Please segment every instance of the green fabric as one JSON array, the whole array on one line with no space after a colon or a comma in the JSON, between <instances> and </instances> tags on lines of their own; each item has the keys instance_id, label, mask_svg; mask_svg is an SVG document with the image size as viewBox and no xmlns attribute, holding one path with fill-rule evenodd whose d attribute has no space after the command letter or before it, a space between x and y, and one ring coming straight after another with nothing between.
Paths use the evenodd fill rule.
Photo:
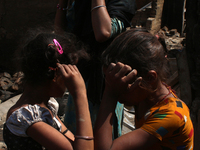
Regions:
<instances>
[{"instance_id":1,"label":"green fabric","mask_svg":"<svg viewBox=\"0 0 200 150\"><path fill-rule=\"evenodd\" d=\"M76 133L76 119L75 108L72 96L70 95L69 95L65 116L64 123L69 130L74 134ZM123 115L122 117L123 112L123 108L124 106L118 102L115 111L116 117L114 117L113 124L113 138L117 138L117 137L121 136L122 132L122 123ZM92 124L94 128L94 126L99 109L100 105L98 104L93 105L90 101L88 101Z\"/></svg>"},{"instance_id":2,"label":"green fabric","mask_svg":"<svg viewBox=\"0 0 200 150\"><path fill-rule=\"evenodd\" d=\"M112 28L111 33L110 39L111 38L115 37L127 29L124 27L124 23L120 20L117 18L111 18L111 24Z\"/></svg>"}]
</instances>

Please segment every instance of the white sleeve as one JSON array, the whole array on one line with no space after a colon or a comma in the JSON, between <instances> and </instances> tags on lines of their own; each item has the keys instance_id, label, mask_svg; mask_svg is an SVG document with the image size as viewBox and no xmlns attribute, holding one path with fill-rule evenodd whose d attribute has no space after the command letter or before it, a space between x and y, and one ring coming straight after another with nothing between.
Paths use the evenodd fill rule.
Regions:
<instances>
[{"instance_id":1,"label":"white sleeve","mask_svg":"<svg viewBox=\"0 0 200 150\"><path fill-rule=\"evenodd\" d=\"M52 125L53 121L52 117L49 111L46 109L37 105L29 105L25 107L22 107L18 109L11 114L6 122L6 124L9 130L14 134L18 136L27 137L26 131L28 127L34 123L42 121L47 123L48 124Z\"/></svg>"},{"instance_id":2,"label":"white sleeve","mask_svg":"<svg viewBox=\"0 0 200 150\"><path fill-rule=\"evenodd\" d=\"M52 96L48 102L48 106L51 110L55 118L56 115L57 116L58 111L59 107L59 105L57 101L56 101Z\"/></svg>"}]
</instances>

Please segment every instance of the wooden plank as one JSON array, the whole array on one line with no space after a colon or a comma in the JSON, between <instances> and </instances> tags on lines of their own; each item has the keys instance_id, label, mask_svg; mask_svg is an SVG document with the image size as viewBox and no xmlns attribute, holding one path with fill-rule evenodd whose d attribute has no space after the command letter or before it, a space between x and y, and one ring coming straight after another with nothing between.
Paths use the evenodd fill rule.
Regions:
<instances>
[{"instance_id":1,"label":"wooden plank","mask_svg":"<svg viewBox=\"0 0 200 150\"><path fill-rule=\"evenodd\" d=\"M174 72L176 73L173 73L167 81L166 83L170 86L172 87L176 85L179 81L178 76L178 71Z\"/></svg>"},{"instance_id":2,"label":"wooden plank","mask_svg":"<svg viewBox=\"0 0 200 150\"><path fill-rule=\"evenodd\" d=\"M146 5L147 4L153 0L136 0L137 9L139 9Z\"/></svg>"},{"instance_id":3,"label":"wooden plank","mask_svg":"<svg viewBox=\"0 0 200 150\"><path fill-rule=\"evenodd\" d=\"M149 28L151 33L154 34L155 34L160 30L161 26L161 21L163 8L164 0L153 0L152 5L152 11L155 11L155 15L154 19L155 18L152 22L151 27L147 27Z\"/></svg>"}]
</instances>

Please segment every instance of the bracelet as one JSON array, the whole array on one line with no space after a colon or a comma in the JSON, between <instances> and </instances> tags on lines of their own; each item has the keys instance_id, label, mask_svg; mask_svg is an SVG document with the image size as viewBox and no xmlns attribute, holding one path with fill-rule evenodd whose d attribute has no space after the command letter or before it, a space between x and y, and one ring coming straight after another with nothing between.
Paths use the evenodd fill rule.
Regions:
<instances>
[{"instance_id":1,"label":"bracelet","mask_svg":"<svg viewBox=\"0 0 200 150\"><path fill-rule=\"evenodd\" d=\"M93 10L101 7L107 7L103 5L98 5L100 6L96 6L91 9L92 12Z\"/></svg>"},{"instance_id":2,"label":"bracelet","mask_svg":"<svg viewBox=\"0 0 200 150\"><path fill-rule=\"evenodd\" d=\"M95 137L85 136L80 136L76 135L74 136L77 140L78 139L91 140L95 139L93 138Z\"/></svg>"},{"instance_id":3,"label":"bracelet","mask_svg":"<svg viewBox=\"0 0 200 150\"><path fill-rule=\"evenodd\" d=\"M64 8L60 7L59 3L58 5L57 3L57 8L61 10L68 10L68 7Z\"/></svg>"},{"instance_id":4,"label":"bracelet","mask_svg":"<svg viewBox=\"0 0 200 150\"><path fill-rule=\"evenodd\" d=\"M66 129L63 133L62 131L63 136L66 132L68 132L69 129Z\"/></svg>"}]
</instances>

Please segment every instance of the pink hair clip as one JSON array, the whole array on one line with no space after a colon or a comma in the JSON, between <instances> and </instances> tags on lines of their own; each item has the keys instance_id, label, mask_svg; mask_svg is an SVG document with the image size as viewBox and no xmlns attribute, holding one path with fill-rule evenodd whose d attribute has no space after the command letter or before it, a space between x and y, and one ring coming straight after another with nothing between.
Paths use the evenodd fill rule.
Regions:
<instances>
[{"instance_id":1,"label":"pink hair clip","mask_svg":"<svg viewBox=\"0 0 200 150\"><path fill-rule=\"evenodd\" d=\"M158 40L160 38L158 34L155 35Z\"/></svg>"},{"instance_id":2,"label":"pink hair clip","mask_svg":"<svg viewBox=\"0 0 200 150\"><path fill-rule=\"evenodd\" d=\"M63 54L63 50L59 42L55 39L53 39L53 41L56 46L59 53L59 54Z\"/></svg>"}]
</instances>

